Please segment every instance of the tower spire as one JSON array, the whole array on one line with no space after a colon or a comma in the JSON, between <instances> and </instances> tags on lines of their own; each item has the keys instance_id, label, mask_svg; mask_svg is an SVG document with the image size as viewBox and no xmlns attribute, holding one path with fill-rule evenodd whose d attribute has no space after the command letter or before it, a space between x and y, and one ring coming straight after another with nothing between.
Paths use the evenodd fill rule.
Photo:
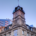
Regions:
<instances>
[{"instance_id":1,"label":"tower spire","mask_svg":"<svg viewBox=\"0 0 36 36\"><path fill-rule=\"evenodd\" d=\"M18 1L18 7L19 5L19 0Z\"/></svg>"}]
</instances>

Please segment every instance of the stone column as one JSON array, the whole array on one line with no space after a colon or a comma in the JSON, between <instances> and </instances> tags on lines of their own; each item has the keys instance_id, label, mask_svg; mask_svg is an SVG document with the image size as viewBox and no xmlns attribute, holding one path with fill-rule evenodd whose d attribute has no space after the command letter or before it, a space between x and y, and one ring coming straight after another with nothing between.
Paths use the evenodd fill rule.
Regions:
<instances>
[{"instance_id":1,"label":"stone column","mask_svg":"<svg viewBox=\"0 0 36 36\"><path fill-rule=\"evenodd\" d=\"M27 31L25 29L24 34L24 36L27 36Z\"/></svg>"},{"instance_id":2,"label":"stone column","mask_svg":"<svg viewBox=\"0 0 36 36\"><path fill-rule=\"evenodd\" d=\"M22 29L20 27L18 30L18 36L22 36Z\"/></svg>"},{"instance_id":3,"label":"stone column","mask_svg":"<svg viewBox=\"0 0 36 36\"><path fill-rule=\"evenodd\" d=\"M11 36L14 36L14 31L12 29L11 34Z\"/></svg>"},{"instance_id":4,"label":"stone column","mask_svg":"<svg viewBox=\"0 0 36 36\"><path fill-rule=\"evenodd\" d=\"M29 31L28 36L31 36L31 33Z\"/></svg>"},{"instance_id":5,"label":"stone column","mask_svg":"<svg viewBox=\"0 0 36 36\"><path fill-rule=\"evenodd\" d=\"M9 36L9 33L7 31L6 36Z\"/></svg>"}]
</instances>

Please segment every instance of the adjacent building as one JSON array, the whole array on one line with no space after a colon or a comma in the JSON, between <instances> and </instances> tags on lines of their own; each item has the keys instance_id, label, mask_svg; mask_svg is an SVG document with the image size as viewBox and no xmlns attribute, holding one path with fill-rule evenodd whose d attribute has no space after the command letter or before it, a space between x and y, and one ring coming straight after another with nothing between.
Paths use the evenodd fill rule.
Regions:
<instances>
[{"instance_id":1,"label":"adjacent building","mask_svg":"<svg viewBox=\"0 0 36 36\"><path fill-rule=\"evenodd\" d=\"M0 19L0 26L5 26L5 27L9 25L10 23L10 19Z\"/></svg>"},{"instance_id":2,"label":"adjacent building","mask_svg":"<svg viewBox=\"0 0 36 36\"><path fill-rule=\"evenodd\" d=\"M13 20L12 24L7 26L8 27L0 27L0 36L36 36L36 28L34 27L30 27L30 26L26 24L25 17L25 13L22 7L19 6L15 7L15 8L13 12Z\"/></svg>"}]
</instances>

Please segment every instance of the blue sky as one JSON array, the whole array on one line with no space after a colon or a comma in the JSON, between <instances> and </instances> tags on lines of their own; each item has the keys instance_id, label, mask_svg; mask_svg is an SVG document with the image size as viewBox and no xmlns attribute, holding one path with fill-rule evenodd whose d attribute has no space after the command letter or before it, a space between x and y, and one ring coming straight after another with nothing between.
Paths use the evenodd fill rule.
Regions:
<instances>
[{"instance_id":1,"label":"blue sky","mask_svg":"<svg viewBox=\"0 0 36 36\"><path fill-rule=\"evenodd\" d=\"M25 12L25 20L28 25L34 25L36 28L36 0L19 0L19 4L22 8L23 6L23 8ZM13 19L13 14L12 14L15 7L18 6L18 0L0 0L0 19L7 19L5 18Z\"/></svg>"}]
</instances>

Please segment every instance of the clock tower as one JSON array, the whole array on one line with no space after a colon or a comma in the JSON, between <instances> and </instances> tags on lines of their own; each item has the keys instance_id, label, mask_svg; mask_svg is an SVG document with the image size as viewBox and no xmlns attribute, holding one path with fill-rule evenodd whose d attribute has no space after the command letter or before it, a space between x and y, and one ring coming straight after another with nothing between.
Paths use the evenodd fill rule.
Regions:
<instances>
[{"instance_id":1,"label":"clock tower","mask_svg":"<svg viewBox=\"0 0 36 36\"><path fill-rule=\"evenodd\" d=\"M24 12L22 7L19 6L15 7L15 8L13 12L13 25L19 25L20 26L25 25L25 12Z\"/></svg>"}]
</instances>

